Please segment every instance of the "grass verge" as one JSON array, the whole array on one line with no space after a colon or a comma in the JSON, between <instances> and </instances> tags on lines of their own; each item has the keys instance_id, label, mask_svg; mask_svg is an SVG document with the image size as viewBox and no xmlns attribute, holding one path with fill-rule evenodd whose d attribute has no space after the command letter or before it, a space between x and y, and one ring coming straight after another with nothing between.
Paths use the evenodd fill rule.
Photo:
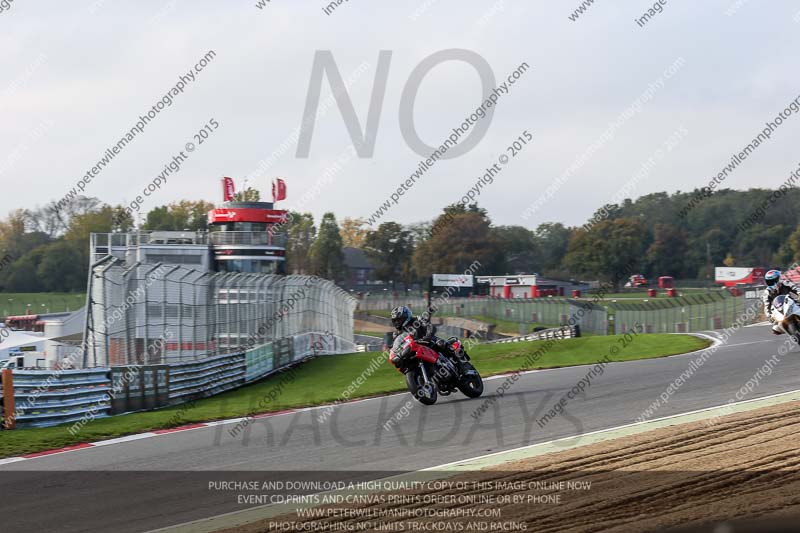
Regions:
<instances>
[{"instance_id":1,"label":"grass verge","mask_svg":"<svg viewBox=\"0 0 800 533\"><path fill-rule=\"evenodd\" d=\"M154 411L135 413L91 421L75 436L68 433L69 424L54 427L0 431L0 458L165 428L180 426L188 423L246 416L282 379L277 375L243 388L189 404ZM293 382L285 386L274 402L267 405L262 412L317 405L335 401L345 389L368 368L374 358L386 359L382 353L371 352L317 358L297 368ZM594 363L607 354L613 345L621 349L620 336L595 336L558 341L539 360L535 368L551 368ZM636 336L627 348L622 349L609 360L623 361L661 357L702 349L710 343L706 340L688 335L651 334ZM479 345L469 351L474 363L483 376L522 369L525 358L542 344L538 341L503 344ZM406 390L404 378L386 361L357 390L351 398L360 398Z\"/></svg>"},{"instance_id":2,"label":"grass verge","mask_svg":"<svg viewBox=\"0 0 800 533\"><path fill-rule=\"evenodd\" d=\"M19 315L25 314L29 311L33 314L39 314L47 312L60 312L68 310L74 311L84 306L85 302L85 293L11 293L1 292L0 297L0 316Z\"/></svg>"}]
</instances>

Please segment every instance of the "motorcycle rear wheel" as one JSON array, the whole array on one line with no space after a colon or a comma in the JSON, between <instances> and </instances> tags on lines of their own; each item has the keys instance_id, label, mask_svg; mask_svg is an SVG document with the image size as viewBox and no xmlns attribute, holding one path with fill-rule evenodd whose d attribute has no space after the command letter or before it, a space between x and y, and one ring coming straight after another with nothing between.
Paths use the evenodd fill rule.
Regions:
<instances>
[{"instance_id":1,"label":"motorcycle rear wheel","mask_svg":"<svg viewBox=\"0 0 800 533\"><path fill-rule=\"evenodd\" d=\"M438 398L437 390L435 384L431 382L425 385L424 377L419 367L409 370L405 375L408 388L415 399L424 405L431 405L435 404Z\"/></svg>"},{"instance_id":2,"label":"motorcycle rear wheel","mask_svg":"<svg viewBox=\"0 0 800 533\"><path fill-rule=\"evenodd\" d=\"M459 380L458 388L463 394L470 398L476 398L482 395L484 388L482 378L471 363L463 363L464 367L475 372L474 374L464 376Z\"/></svg>"}]
</instances>

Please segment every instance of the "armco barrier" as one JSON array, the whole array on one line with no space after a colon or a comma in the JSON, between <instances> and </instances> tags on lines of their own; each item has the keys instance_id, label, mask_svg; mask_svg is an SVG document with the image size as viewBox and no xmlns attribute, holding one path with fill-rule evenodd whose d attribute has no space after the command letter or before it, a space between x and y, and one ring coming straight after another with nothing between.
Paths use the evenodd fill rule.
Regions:
<instances>
[{"instance_id":1,"label":"armco barrier","mask_svg":"<svg viewBox=\"0 0 800 533\"><path fill-rule=\"evenodd\" d=\"M490 341L486 344L499 343L505 343L529 341L573 338L579 336L579 330L574 326L562 326L562 327L543 330L529 334L521 336Z\"/></svg>"},{"instance_id":2,"label":"armco barrier","mask_svg":"<svg viewBox=\"0 0 800 533\"><path fill-rule=\"evenodd\" d=\"M92 419L127 412L150 409L183 403L221 393L265 377L274 372L289 366L309 356L356 352L356 344L327 333L305 333L296 336L283 338L241 353L228 354L190 363L142 366L133 365L82 370L26 371L13 371L11 381L13 386L12 403L16 404L14 421L17 427L42 427L74 422L90 415Z\"/></svg>"},{"instance_id":3,"label":"armco barrier","mask_svg":"<svg viewBox=\"0 0 800 533\"><path fill-rule=\"evenodd\" d=\"M244 352L210 358L197 362L170 365L169 382L169 404L177 404L213 395L242 386L246 381L246 360Z\"/></svg>"},{"instance_id":4,"label":"armco barrier","mask_svg":"<svg viewBox=\"0 0 800 533\"><path fill-rule=\"evenodd\" d=\"M274 347L271 342L246 351L246 364L245 381L248 383L262 378L270 374L274 369Z\"/></svg>"},{"instance_id":5,"label":"armco barrier","mask_svg":"<svg viewBox=\"0 0 800 533\"><path fill-rule=\"evenodd\" d=\"M111 384L108 367L98 369L48 371L40 370L15 370L12 374L14 393L15 413L6 413L7 417L14 416L17 428L50 426L79 420L90 412L95 419L109 416Z\"/></svg>"},{"instance_id":6,"label":"armco barrier","mask_svg":"<svg viewBox=\"0 0 800 533\"><path fill-rule=\"evenodd\" d=\"M382 351L384 346L384 341L383 337L363 335L354 335L356 346L356 352L367 352Z\"/></svg>"},{"instance_id":7,"label":"armco barrier","mask_svg":"<svg viewBox=\"0 0 800 533\"><path fill-rule=\"evenodd\" d=\"M168 365L153 365L151 366L129 366L111 367L110 372L112 386L111 397L111 415L142 410L147 410L165 406L169 404L169 381L170 369Z\"/></svg>"},{"instance_id":8,"label":"armco barrier","mask_svg":"<svg viewBox=\"0 0 800 533\"><path fill-rule=\"evenodd\" d=\"M248 383L265 377L276 371L280 370L309 356L318 356L358 352L358 346L354 343L328 333L309 332L291 337L284 338L247 350L245 358L246 365L245 374L245 379Z\"/></svg>"},{"instance_id":9,"label":"armco barrier","mask_svg":"<svg viewBox=\"0 0 800 533\"><path fill-rule=\"evenodd\" d=\"M336 336L329 333L323 333L312 332L293 336L293 360L297 361L307 356L352 353L356 351L356 344Z\"/></svg>"}]
</instances>

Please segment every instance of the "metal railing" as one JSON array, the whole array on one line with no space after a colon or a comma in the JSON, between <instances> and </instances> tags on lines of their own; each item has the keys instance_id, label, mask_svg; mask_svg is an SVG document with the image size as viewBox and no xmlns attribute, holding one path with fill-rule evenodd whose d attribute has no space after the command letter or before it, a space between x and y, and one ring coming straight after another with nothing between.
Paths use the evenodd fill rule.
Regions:
<instances>
[{"instance_id":1,"label":"metal railing","mask_svg":"<svg viewBox=\"0 0 800 533\"><path fill-rule=\"evenodd\" d=\"M211 358L199 362L170 365L169 384L169 400L171 404L182 403L204 397L210 396L236 388L245 383L246 365L245 356L242 352L237 354L228 355Z\"/></svg>"},{"instance_id":2,"label":"metal railing","mask_svg":"<svg viewBox=\"0 0 800 533\"><path fill-rule=\"evenodd\" d=\"M143 231L124 233L90 233L90 249L92 253L91 261L98 261L108 254L121 255L129 249L145 245L201 245L265 245L285 248L287 244L287 233L280 231L276 232L266 231L216 231L212 232L202 231Z\"/></svg>"},{"instance_id":3,"label":"metal railing","mask_svg":"<svg viewBox=\"0 0 800 533\"><path fill-rule=\"evenodd\" d=\"M55 371L14 370L12 379L15 409L13 413L5 413L6 417L14 417L17 428L50 426L80 420L89 414L93 418L100 418L108 416L111 405L111 383L107 368L96 369Z\"/></svg>"},{"instance_id":4,"label":"metal railing","mask_svg":"<svg viewBox=\"0 0 800 533\"><path fill-rule=\"evenodd\" d=\"M284 233L273 233L266 231L257 232L239 231L215 231L208 234L210 243L214 245L265 245L281 247L286 247L287 243L287 235Z\"/></svg>"},{"instance_id":5,"label":"metal railing","mask_svg":"<svg viewBox=\"0 0 800 533\"><path fill-rule=\"evenodd\" d=\"M508 343L529 341L548 340L573 338L577 337L577 330L575 326L564 326L557 328L552 328L516 337L488 341L488 344L501 343Z\"/></svg>"},{"instance_id":6,"label":"metal railing","mask_svg":"<svg viewBox=\"0 0 800 533\"><path fill-rule=\"evenodd\" d=\"M3 420L7 417L14 418L10 428L46 427L73 422L78 423L77 430L84 424L94 419L127 412L146 410L188 402L222 393L263 378L302 361L307 357L357 352L354 342L327 333L308 332L270 342L248 350L185 363L143 366L133 365L104 368L43 371L9 370L7 375L11 378L13 401L7 402L14 407L6 414L1 373L0 378L0 429L4 429Z\"/></svg>"}]
</instances>

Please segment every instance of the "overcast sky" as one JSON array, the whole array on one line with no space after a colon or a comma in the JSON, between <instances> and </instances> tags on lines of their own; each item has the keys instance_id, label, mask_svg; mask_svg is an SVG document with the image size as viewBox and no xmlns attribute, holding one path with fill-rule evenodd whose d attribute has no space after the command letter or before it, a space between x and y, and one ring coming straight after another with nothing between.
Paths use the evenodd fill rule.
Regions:
<instances>
[{"instance_id":1,"label":"overcast sky","mask_svg":"<svg viewBox=\"0 0 800 533\"><path fill-rule=\"evenodd\" d=\"M0 13L0 172L2 217L15 208L32 208L63 197L144 114L211 49L217 56L86 187L86 193L112 205L132 201L213 117L219 125L160 190L143 201L142 211L180 199L221 200L220 178L227 175L268 192L270 180L279 175L288 183L288 199L278 205L292 209L316 182L318 190L302 206L317 217L330 210L338 217L369 217L414 170L421 159L400 134L399 100L413 69L430 55L445 49L467 49L486 59L499 85L523 61L531 67L498 103L486 133L474 149L457 158L438 161L382 219L406 223L432 219L445 205L458 201L525 129L534 137L481 192L478 201L498 224L520 224L532 228L548 220L580 225L622 189L634 197L656 191L688 190L705 184L800 93L800 1L705 0L701 2L671 0L641 28L636 22L653 2L596 0L575 22L568 18L580 1L474 0L347 1L327 16L324 0L272 0L259 10L256 1L14 1ZM330 105L315 127L308 158L298 158L290 136L301 124L315 52L330 49L343 78L353 77L348 94L364 129L381 49L393 51L373 156L349 157L351 140L338 106ZM479 105L483 97L478 71L466 62L452 61L435 66L422 82L414 106L414 124L421 139L436 146ZM798 165L799 116L791 116L724 181L730 188L777 187ZM647 175L631 180L649 157L667 145ZM542 200L547 188L581 158L571 175ZM337 159L342 169L330 180L320 179ZM284 143L284 151L267 169L262 163ZM326 78L323 84L322 107L331 91Z\"/></svg>"}]
</instances>

